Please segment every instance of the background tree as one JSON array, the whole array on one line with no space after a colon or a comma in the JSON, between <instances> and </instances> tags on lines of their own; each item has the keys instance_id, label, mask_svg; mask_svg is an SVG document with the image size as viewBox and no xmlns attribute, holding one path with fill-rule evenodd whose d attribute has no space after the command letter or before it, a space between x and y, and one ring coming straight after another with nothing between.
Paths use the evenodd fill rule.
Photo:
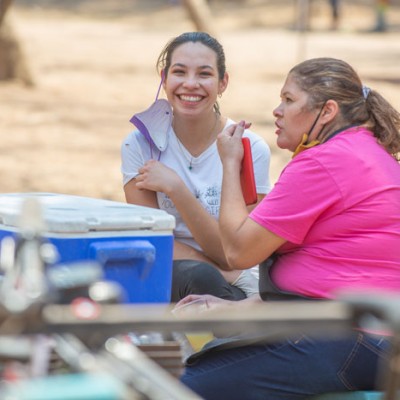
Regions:
<instances>
[{"instance_id":1,"label":"background tree","mask_svg":"<svg viewBox=\"0 0 400 400\"><path fill-rule=\"evenodd\" d=\"M11 7L13 0L0 0L0 81L13 80L19 80L30 87L34 84L33 79L27 65L25 57L22 51L21 46L7 18L8 12Z\"/></svg>"},{"instance_id":2,"label":"background tree","mask_svg":"<svg viewBox=\"0 0 400 400\"><path fill-rule=\"evenodd\" d=\"M188 13L189 17L192 21L198 31L203 31L208 33L213 36L217 36L213 25L211 12L207 0L183 0L182 3Z\"/></svg>"}]
</instances>

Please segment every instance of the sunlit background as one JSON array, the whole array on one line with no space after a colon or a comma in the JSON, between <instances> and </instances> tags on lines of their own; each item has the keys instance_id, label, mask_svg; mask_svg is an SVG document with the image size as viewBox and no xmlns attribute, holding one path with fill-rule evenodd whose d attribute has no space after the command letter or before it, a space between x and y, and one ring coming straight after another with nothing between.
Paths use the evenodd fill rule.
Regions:
<instances>
[{"instance_id":1,"label":"sunlit background","mask_svg":"<svg viewBox=\"0 0 400 400\"><path fill-rule=\"evenodd\" d=\"M0 28L4 47L0 51L0 66L6 62L5 44L15 46L14 57L23 61L14 79L0 79L0 160L1 192L55 192L124 201L120 169L120 143L133 126L128 122L132 114L148 107L154 100L159 83L154 62L169 39L185 31L199 29L183 0L13 0ZM288 70L296 63L310 57L329 56L341 58L351 63L360 74L366 85L378 90L399 109L400 103L400 0L392 1L385 11L383 29L377 29L379 20L377 2L373 0L339 1L339 20L332 20L329 0L216 0L194 1L202 7L203 24L224 44L231 83L220 101L223 114L237 120L245 119L253 123L252 129L263 136L272 148L271 178L274 183L290 155L275 147L274 122L271 110L278 104L280 88Z\"/></svg>"}]
</instances>

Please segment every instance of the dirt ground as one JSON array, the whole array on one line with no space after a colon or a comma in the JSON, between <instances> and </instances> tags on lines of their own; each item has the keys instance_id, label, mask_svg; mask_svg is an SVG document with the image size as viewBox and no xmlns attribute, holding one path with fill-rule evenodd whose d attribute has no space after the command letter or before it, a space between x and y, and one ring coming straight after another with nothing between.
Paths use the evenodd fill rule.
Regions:
<instances>
[{"instance_id":1,"label":"dirt ground","mask_svg":"<svg viewBox=\"0 0 400 400\"><path fill-rule=\"evenodd\" d=\"M195 28L178 2L151 0L64 0L16 0L9 16L22 45L36 83L34 88L26 88L18 82L0 83L0 172L2 192L53 192L124 201L120 170L120 142L132 128L129 120L132 114L145 109L154 99L159 82L155 68L155 61L164 44L172 37ZM252 121L254 130L264 137L272 149L271 179L274 183L290 155L275 148L272 110L279 100L279 92L287 71L297 62L309 57L330 56L346 59L357 69L367 85L379 90L400 110L400 9L394 5L387 16L391 27L387 33L368 33L374 24L374 12L369 1L343 2L340 25L337 31L330 30L328 1L313 2L311 30L302 33L295 29L297 18L295 1L215 0L210 2L214 27L225 48L231 83L220 102L223 113L233 118Z\"/></svg>"}]
</instances>

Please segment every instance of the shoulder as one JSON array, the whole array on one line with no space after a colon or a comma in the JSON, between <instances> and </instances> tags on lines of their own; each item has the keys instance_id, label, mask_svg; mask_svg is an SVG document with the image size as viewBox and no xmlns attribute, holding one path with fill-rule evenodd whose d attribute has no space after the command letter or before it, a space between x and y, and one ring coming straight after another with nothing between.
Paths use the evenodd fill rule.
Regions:
<instances>
[{"instance_id":1,"label":"shoulder","mask_svg":"<svg viewBox=\"0 0 400 400\"><path fill-rule=\"evenodd\" d=\"M247 129L247 130L244 131L243 137L248 137L250 140L252 147L252 148L257 147L266 148L264 149L269 149L269 146L263 137L253 131Z\"/></svg>"},{"instance_id":2,"label":"shoulder","mask_svg":"<svg viewBox=\"0 0 400 400\"><path fill-rule=\"evenodd\" d=\"M334 165L340 165L343 163L338 163L338 159L349 158L351 160L355 160L363 157L362 152L358 151L362 148L365 150L364 145L368 143L368 142L375 147L377 144L372 132L363 127L351 127L344 130L325 142L317 146L312 147L302 152L294 157L293 162L295 164L300 163L313 162L316 164L321 164L327 166L326 162L331 159Z\"/></svg>"},{"instance_id":3,"label":"shoulder","mask_svg":"<svg viewBox=\"0 0 400 400\"><path fill-rule=\"evenodd\" d=\"M354 176L362 173L365 169L365 165L373 158L371 149L379 147L372 133L366 129L361 127L353 127L345 130L326 142L302 152L292 159L285 168L283 172L304 177L309 176L313 178L322 174L328 177L332 181L342 180L344 175ZM348 171L352 171L351 175Z\"/></svg>"},{"instance_id":4,"label":"shoulder","mask_svg":"<svg viewBox=\"0 0 400 400\"><path fill-rule=\"evenodd\" d=\"M258 155L264 154L268 159L271 155L271 151L269 146L263 137L252 131L248 129L244 131L243 137L248 137L250 140L253 157L256 157L258 153Z\"/></svg>"},{"instance_id":5,"label":"shoulder","mask_svg":"<svg viewBox=\"0 0 400 400\"><path fill-rule=\"evenodd\" d=\"M127 135L123 139L121 143L120 150L122 159L130 158L145 154L149 151L149 144L141 133L137 130L133 130Z\"/></svg>"},{"instance_id":6,"label":"shoulder","mask_svg":"<svg viewBox=\"0 0 400 400\"><path fill-rule=\"evenodd\" d=\"M140 134L140 132L136 129L127 134L123 139L122 143L125 144L130 144L133 142L137 141L137 138Z\"/></svg>"},{"instance_id":7,"label":"shoulder","mask_svg":"<svg viewBox=\"0 0 400 400\"><path fill-rule=\"evenodd\" d=\"M127 134L124 138L123 138L121 146L124 148L131 148L139 146L139 147L148 146L148 143L143 135L136 129Z\"/></svg>"}]
</instances>

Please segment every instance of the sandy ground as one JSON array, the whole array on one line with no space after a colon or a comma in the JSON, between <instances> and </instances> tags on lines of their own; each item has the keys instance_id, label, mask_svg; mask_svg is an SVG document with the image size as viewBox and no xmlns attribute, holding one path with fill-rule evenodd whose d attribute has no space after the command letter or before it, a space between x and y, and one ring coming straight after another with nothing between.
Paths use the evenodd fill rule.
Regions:
<instances>
[{"instance_id":1,"label":"sandy ground","mask_svg":"<svg viewBox=\"0 0 400 400\"><path fill-rule=\"evenodd\" d=\"M172 37L194 28L182 7L167 1L147 0L99 0L95 1L17 0L9 16L20 39L36 82L35 88L26 88L18 82L0 83L0 172L2 192L24 192L33 191L63 193L124 201L120 173L120 143L132 127L128 120L133 113L144 109L153 101L159 83L155 68L155 61L164 44ZM331 31L328 10L324 2L314 2L311 24L312 30L306 33L295 31L296 15L293 1L213 0L211 4L214 27L225 48L231 84L220 102L223 112L233 118L252 121L254 130L264 137L272 149L271 179L274 183L290 155L275 148L272 109L278 103L280 87L289 68L306 57L331 56L345 59L356 67L366 84L381 91L396 107L400 109L400 29L400 8L394 5L389 13L390 31L384 34L365 32L374 25L374 14L367 2L344 2L339 31Z\"/></svg>"}]
</instances>

